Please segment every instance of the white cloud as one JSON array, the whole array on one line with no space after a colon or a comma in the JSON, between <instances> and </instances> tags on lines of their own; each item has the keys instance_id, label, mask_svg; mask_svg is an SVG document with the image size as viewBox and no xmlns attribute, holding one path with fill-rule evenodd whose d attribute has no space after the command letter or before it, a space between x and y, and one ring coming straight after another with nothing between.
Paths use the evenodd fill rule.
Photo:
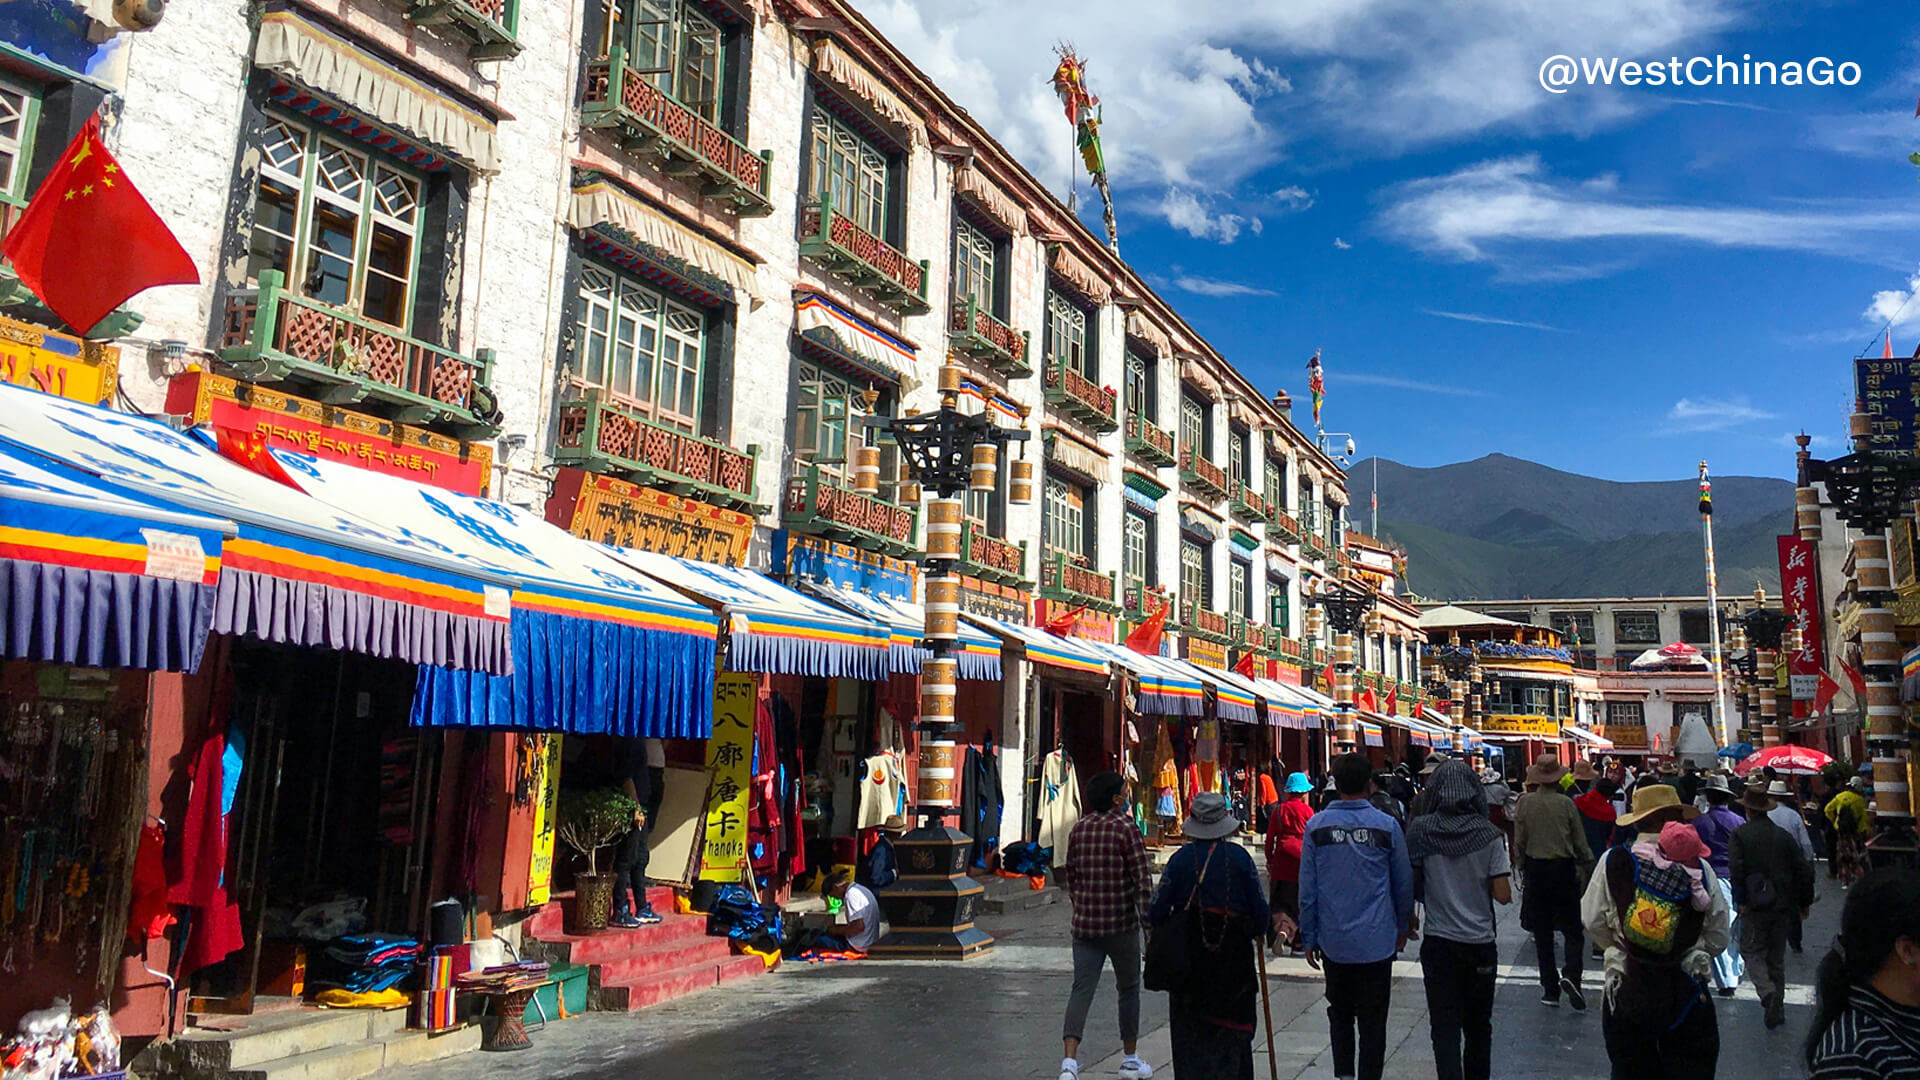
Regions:
<instances>
[{"instance_id":1,"label":"white cloud","mask_svg":"<svg viewBox=\"0 0 1920 1080\"><path fill-rule=\"evenodd\" d=\"M1396 376L1346 371L1326 375L1330 384L1340 382L1407 390L1451 396L1478 397L1492 397L1489 392L1481 389L1450 384L1429 382Z\"/></svg>"},{"instance_id":2,"label":"white cloud","mask_svg":"<svg viewBox=\"0 0 1920 1080\"><path fill-rule=\"evenodd\" d=\"M1418 249L1480 261L1520 244L1639 240L1733 248L1810 251L1836 255L1864 255L1881 244L1888 233L1920 228L1920 211L1911 200L1872 202L1830 200L1773 207L1695 205L1638 200L1607 185L1591 187L1550 178L1536 154L1481 162L1445 176L1414 181L1397 187L1380 221L1389 231Z\"/></svg>"},{"instance_id":3,"label":"white cloud","mask_svg":"<svg viewBox=\"0 0 1920 1080\"><path fill-rule=\"evenodd\" d=\"M1422 309L1424 314L1454 320L1473 323L1555 332L1566 332L1561 328L1541 323L1508 319L1472 313L1454 312L1430 309Z\"/></svg>"},{"instance_id":4,"label":"white cloud","mask_svg":"<svg viewBox=\"0 0 1920 1080\"><path fill-rule=\"evenodd\" d=\"M1160 0L878 0L863 11L889 38L1041 178L1058 190L1069 175L1074 150L1057 102L1045 80L1053 67L1052 43L1071 40L1087 60L1090 87L1103 98L1105 151L1118 186L1194 185L1223 192L1280 158L1303 136L1327 136L1341 144L1391 151L1453 140L1499 126L1528 133L1585 132L1639 110L1658 107L1657 96L1606 92L1548 95L1536 83L1540 59L1573 48L1595 55L1665 55L1726 27L1746 0L1625 0L1576 6L1557 0L1295 0L1284 3L1199 3L1182 7L1175 18Z\"/></svg>"},{"instance_id":5,"label":"white cloud","mask_svg":"<svg viewBox=\"0 0 1920 1080\"><path fill-rule=\"evenodd\" d=\"M1251 227L1257 234L1261 227L1257 220L1232 212L1212 213L1208 205L1191 191L1170 187L1156 209L1173 226L1197 238L1215 240L1223 244L1231 244L1239 235L1243 227Z\"/></svg>"},{"instance_id":6,"label":"white cloud","mask_svg":"<svg viewBox=\"0 0 1920 1080\"><path fill-rule=\"evenodd\" d=\"M1669 433L1719 431L1750 422L1774 419L1774 414L1755 408L1744 397L1730 399L1682 398L1675 402L1667 416Z\"/></svg>"},{"instance_id":7,"label":"white cloud","mask_svg":"<svg viewBox=\"0 0 1920 1080\"><path fill-rule=\"evenodd\" d=\"M1271 195L1271 199L1280 204L1282 208L1290 210L1306 210L1314 204L1314 196L1305 189L1296 185L1290 185L1274 191Z\"/></svg>"},{"instance_id":8,"label":"white cloud","mask_svg":"<svg viewBox=\"0 0 1920 1080\"><path fill-rule=\"evenodd\" d=\"M1353 245L1339 237L1335 237L1333 241L1333 246L1338 250L1350 250Z\"/></svg>"},{"instance_id":9,"label":"white cloud","mask_svg":"<svg viewBox=\"0 0 1920 1080\"><path fill-rule=\"evenodd\" d=\"M1277 291L1239 282L1208 278L1192 275L1178 275L1172 281L1173 287L1193 294L1214 297L1254 296L1277 296Z\"/></svg>"},{"instance_id":10,"label":"white cloud","mask_svg":"<svg viewBox=\"0 0 1920 1080\"><path fill-rule=\"evenodd\" d=\"M1886 326L1896 333L1920 326L1920 269L1907 279L1905 287L1876 291L1861 316L1875 332Z\"/></svg>"}]
</instances>

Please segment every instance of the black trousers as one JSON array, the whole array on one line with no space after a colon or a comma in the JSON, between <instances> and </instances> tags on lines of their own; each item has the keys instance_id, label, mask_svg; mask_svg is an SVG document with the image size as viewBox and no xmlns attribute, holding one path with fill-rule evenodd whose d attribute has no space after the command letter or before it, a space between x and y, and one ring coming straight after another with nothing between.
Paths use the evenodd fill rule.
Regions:
<instances>
[{"instance_id":1,"label":"black trousers","mask_svg":"<svg viewBox=\"0 0 1920 1080\"><path fill-rule=\"evenodd\" d=\"M1390 957L1374 963L1350 964L1323 961L1326 984L1334 1073L1338 1077L1356 1077L1360 1080L1379 1080L1383 1074L1392 961Z\"/></svg>"},{"instance_id":2,"label":"black trousers","mask_svg":"<svg viewBox=\"0 0 1920 1080\"><path fill-rule=\"evenodd\" d=\"M1562 927L1559 931L1564 943L1564 965L1557 969L1555 962L1554 928L1549 926L1534 930L1533 934L1540 980L1545 996L1557 1000L1560 995L1559 979L1562 975L1578 985L1582 974L1584 946L1584 936L1581 930Z\"/></svg>"},{"instance_id":3,"label":"black trousers","mask_svg":"<svg viewBox=\"0 0 1920 1080\"><path fill-rule=\"evenodd\" d=\"M615 875L614 896L614 911L616 915L649 911L649 905L646 899L646 870L651 859L646 829L631 828L617 847L613 865Z\"/></svg>"},{"instance_id":4,"label":"black trousers","mask_svg":"<svg viewBox=\"0 0 1920 1080\"><path fill-rule=\"evenodd\" d=\"M1610 1080L1696 1080L1715 1076L1720 1041L1713 1001L1703 988L1698 988L1698 996L1681 1020L1669 1027L1642 1019L1617 1017L1611 1008L1603 1003L1601 1024L1611 1066ZM1631 986L1622 986L1621 995L1631 993Z\"/></svg>"},{"instance_id":5,"label":"black trousers","mask_svg":"<svg viewBox=\"0 0 1920 1080\"><path fill-rule=\"evenodd\" d=\"M1469 944L1428 936L1423 939L1420 954L1438 1080L1491 1080L1492 1012L1495 998L1498 951L1497 943Z\"/></svg>"}]
</instances>

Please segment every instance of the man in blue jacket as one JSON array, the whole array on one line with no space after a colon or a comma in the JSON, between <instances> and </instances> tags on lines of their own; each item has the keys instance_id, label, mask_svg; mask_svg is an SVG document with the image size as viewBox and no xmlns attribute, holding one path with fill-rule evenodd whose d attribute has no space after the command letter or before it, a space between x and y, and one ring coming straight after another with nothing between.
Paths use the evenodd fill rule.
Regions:
<instances>
[{"instance_id":1,"label":"man in blue jacket","mask_svg":"<svg viewBox=\"0 0 1920 1080\"><path fill-rule=\"evenodd\" d=\"M1325 972L1334 1074L1343 1080L1379 1080L1383 1073L1392 960L1408 940L1414 907L1412 875L1406 844L1399 825L1367 800L1372 767L1365 757L1350 753L1334 761L1332 772L1339 797L1307 822L1300 872L1300 939L1312 967Z\"/></svg>"}]
</instances>

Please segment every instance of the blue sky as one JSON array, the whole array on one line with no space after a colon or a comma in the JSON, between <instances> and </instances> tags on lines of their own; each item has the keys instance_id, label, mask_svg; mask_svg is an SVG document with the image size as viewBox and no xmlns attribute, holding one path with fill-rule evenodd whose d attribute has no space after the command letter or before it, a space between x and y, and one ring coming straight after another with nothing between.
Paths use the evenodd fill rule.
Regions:
<instances>
[{"instance_id":1,"label":"blue sky","mask_svg":"<svg viewBox=\"0 0 1920 1080\"><path fill-rule=\"evenodd\" d=\"M1920 22L1894 0L1289 0L1169 3L1142 0L886 0L863 10L1058 193L1067 185L1072 135L1046 82L1055 42L1070 39L1089 60L1089 84L1103 98L1105 148L1118 199L1122 253L1259 386L1304 396L1305 359L1323 348L1329 430L1354 431L1360 454L1431 466L1502 452L1613 480L1689 477L1703 457L1717 474L1792 475L1792 432L1815 434L1817 455L1839 454L1851 392L1850 361L1889 320L1901 356L1920 340L1920 181L1906 155L1920 148ZM1667 62L1696 56L1857 63L1858 85L1740 85L1541 88L1540 65L1553 55Z\"/></svg>"}]
</instances>

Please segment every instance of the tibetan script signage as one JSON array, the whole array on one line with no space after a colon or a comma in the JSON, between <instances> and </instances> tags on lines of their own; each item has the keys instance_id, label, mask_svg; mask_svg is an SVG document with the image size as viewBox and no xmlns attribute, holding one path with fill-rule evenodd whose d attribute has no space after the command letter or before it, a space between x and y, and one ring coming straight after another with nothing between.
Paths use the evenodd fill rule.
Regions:
<instances>
[{"instance_id":1,"label":"tibetan script signage","mask_svg":"<svg viewBox=\"0 0 1920 1080\"><path fill-rule=\"evenodd\" d=\"M475 496L487 496L492 478L493 450L486 442L464 443L441 434L255 386L203 371L190 371L171 379L165 411L196 425L213 425L261 435L269 447L278 447Z\"/></svg>"},{"instance_id":2,"label":"tibetan script signage","mask_svg":"<svg viewBox=\"0 0 1920 1080\"><path fill-rule=\"evenodd\" d=\"M1856 397L1871 419L1871 449L1882 454L1910 458L1920 449L1920 356L1909 358L1860 358L1855 360Z\"/></svg>"},{"instance_id":3,"label":"tibetan script signage","mask_svg":"<svg viewBox=\"0 0 1920 1080\"><path fill-rule=\"evenodd\" d=\"M571 468L560 469L545 513L548 521L578 536L599 542L678 557L733 566L743 565L753 533L754 520L751 516L694 500L639 486L612 477Z\"/></svg>"},{"instance_id":4,"label":"tibetan script signage","mask_svg":"<svg viewBox=\"0 0 1920 1080\"><path fill-rule=\"evenodd\" d=\"M1184 658L1196 665L1222 671L1228 670L1227 648L1217 643L1190 636L1182 636L1182 650Z\"/></svg>"},{"instance_id":5,"label":"tibetan script signage","mask_svg":"<svg viewBox=\"0 0 1920 1080\"><path fill-rule=\"evenodd\" d=\"M119 348L0 316L0 382L29 387L53 395L93 405L110 405L118 385Z\"/></svg>"},{"instance_id":6,"label":"tibetan script signage","mask_svg":"<svg viewBox=\"0 0 1920 1080\"><path fill-rule=\"evenodd\" d=\"M1020 625L1027 625L1029 607L1026 593L1019 589L967 576L960 576L960 608L964 613L998 619Z\"/></svg>"},{"instance_id":7,"label":"tibetan script signage","mask_svg":"<svg viewBox=\"0 0 1920 1080\"><path fill-rule=\"evenodd\" d=\"M750 779L757 701L757 675L727 672L716 675L712 734L707 743L707 766L713 782L708 797L705 839L700 872L701 880L745 883L752 877L747 846Z\"/></svg>"},{"instance_id":8,"label":"tibetan script signage","mask_svg":"<svg viewBox=\"0 0 1920 1080\"><path fill-rule=\"evenodd\" d=\"M1648 747L1648 732L1644 725L1606 725L1599 729L1601 734L1615 744L1617 748L1644 749Z\"/></svg>"},{"instance_id":9,"label":"tibetan script signage","mask_svg":"<svg viewBox=\"0 0 1920 1080\"><path fill-rule=\"evenodd\" d=\"M1801 630L1801 648L1788 656L1788 674L1797 715L1805 709L1797 703L1812 701L1816 695L1819 676L1824 667L1821 610L1817 556L1813 541L1790 536L1780 536L1777 541L1781 578L1783 610L1792 625Z\"/></svg>"}]
</instances>

